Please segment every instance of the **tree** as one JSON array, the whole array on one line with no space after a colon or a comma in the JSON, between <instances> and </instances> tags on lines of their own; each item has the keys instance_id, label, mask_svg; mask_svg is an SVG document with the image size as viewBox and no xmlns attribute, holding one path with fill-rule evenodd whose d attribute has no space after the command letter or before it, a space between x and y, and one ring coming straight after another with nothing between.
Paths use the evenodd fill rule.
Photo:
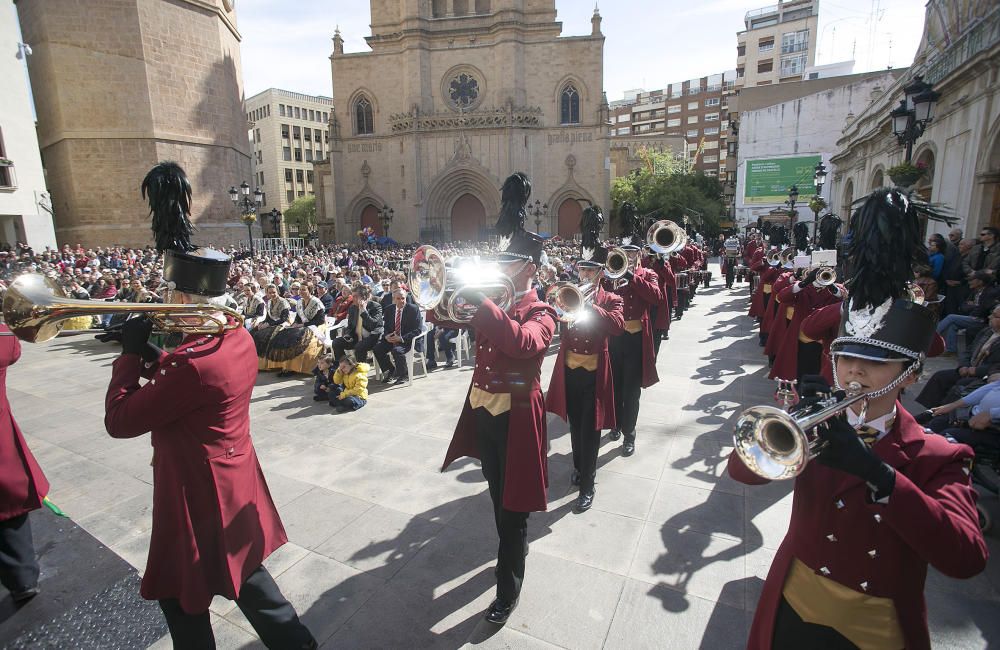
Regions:
<instances>
[{"instance_id":1,"label":"tree","mask_svg":"<svg viewBox=\"0 0 1000 650\"><path fill-rule=\"evenodd\" d=\"M297 198L283 213L283 219L287 228L291 233L297 231L300 236L303 236L313 229L316 219L316 199L314 195L308 195Z\"/></svg>"},{"instance_id":2,"label":"tree","mask_svg":"<svg viewBox=\"0 0 1000 650\"><path fill-rule=\"evenodd\" d=\"M721 231L719 226L720 216L724 214L723 189L717 178L707 176L700 172L691 172L688 162L670 153L657 153L639 152L646 164L628 175L614 180L612 184L612 217L617 218L617 207L627 200L635 205L641 214L657 219L670 219L682 225L684 214L688 215L690 224L707 236L714 236Z\"/></svg>"}]
</instances>

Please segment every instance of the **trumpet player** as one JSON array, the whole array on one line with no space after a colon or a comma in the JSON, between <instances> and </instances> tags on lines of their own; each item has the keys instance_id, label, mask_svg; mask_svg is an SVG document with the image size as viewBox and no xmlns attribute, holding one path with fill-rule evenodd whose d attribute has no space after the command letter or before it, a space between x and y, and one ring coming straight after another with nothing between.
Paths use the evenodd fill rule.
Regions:
<instances>
[{"instance_id":1,"label":"trumpet player","mask_svg":"<svg viewBox=\"0 0 1000 650\"><path fill-rule=\"evenodd\" d=\"M623 300L624 332L610 339L609 348L613 379L617 425L610 434L613 442L624 436L622 455L628 457L635 453L636 428L640 404L641 390L658 382L653 341L652 325L649 315L650 307L661 302L662 298L656 274L641 265L641 249L637 245L627 244L620 247L629 255L637 260L633 269L625 274L626 283L614 290Z\"/></svg>"},{"instance_id":2,"label":"trumpet player","mask_svg":"<svg viewBox=\"0 0 1000 650\"><path fill-rule=\"evenodd\" d=\"M602 429L614 429L616 425L613 382L607 342L624 331L623 301L621 297L600 287L608 250L600 245L599 234L602 220L595 205L585 209L582 221L583 233L581 259L576 266L581 284L594 287L589 304L582 306L582 313L569 324L563 324L559 350L546 399L546 409L569 422L573 462L572 484L580 488L575 508L579 512L590 510L594 499L597 461Z\"/></svg>"},{"instance_id":3,"label":"trumpet player","mask_svg":"<svg viewBox=\"0 0 1000 650\"><path fill-rule=\"evenodd\" d=\"M505 312L482 294L467 293L467 301L480 304L469 323L442 322L443 326L457 328L471 326L476 332L475 366L469 391L441 471L463 455L479 459L489 488L499 542L496 570L497 590L484 618L490 623L503 626L517 605L526 567L528 513L547 509L546 419L544 398L540 383L541 366L555 329L555 311L539 299L531 286L544 248L540 236L523 230L524 206L530 194L530 182L519 172L508 178L502 191L503 207L496 229L509 244L499 257L500 270L509 278L514 288L513 304Z\"/></svg>"},{"instance_id":4,"label":"trumpet player","mask_svg":"<svg viewBox=\"0 0 1000 650\"><path fill-rule=\"evenodd\" d=\"M147 563L141 586L142 598L159 601L175 648L215 648L209 606L216 594L234 600L268 648L316 649L317 643L261 563L288 540L258 461L250 434L249 405L258 370L252 337L243 326L225 330L221 335L191 333L172 354L158 354L147 342L153 325L146 317L126 320L122 329L122 354L114 362L106 399L105 425L112 438L133 438L150 432L153 451L153 522ZM149 172L142 183L142 194L149 199L158 250L164 253L164 278L180 302L188 304L211 302L224 294L231 258L214 249L194 247L189 241L191 187L182 169L174 163L160 163Z\"/></svg>"},{"instance_id":5,"label":"trumpet player","mask_svg":"<svg viewBox=\"0 0 1000 650\"><path fill-rule=\"evenodd\" d=\"M766 332L766 340L764 351L769 360L769 365L773 365L777 347L782 341L782 337L788 321L791 316L786 307L782 305L779 297L782 290L791 285L795 280L793 261L788 249L782 252L782 270L775 280L772 286L771 300L761 323L761 330Z\"/></svg>"},{"instance_id":6,"label":"trumpet player","mask_svg":"<svg viewBox=\"0 0 1000 650\"><path fill-rule=\"evenodd\" d=\"M676 302L676 277L670 264L665 261L663 256L654 254L649 256L650 268L657 276L661 295L661 299L659 303L651 308L650 314L653 330L654 352L657 358L661 342L669 337L669 329L673 313L673 306Z\"/></svg>"},{"instance_id":7,"label":"trumpet player","mask_svg":"<svg viewBox=\"0 0 1000 650\"><path fill-rule=\"evenodd\" d=\"M848 306L843 312L839 337L831 343L835 387L847 386L864 397L818 425L815 433L823 444L796 477L789 530L776 555L764 585L750 633L748 648L930 648L923 587L928 565L953 578L969 578L984 569L988 553L979 526L969 474L973 455L969 447L926 433L897 400L903 390L914 383L935 339L935 318L930 309L905 298L910 262L923 246L917 237L917 207L894 190L882 189L871 194L852 219L851 267L855 272ZM728 466L733 479L758 485L768 480L749 470L741 455L733 453ZM801 405L814 403L816 394L830 391L821 378L807 380Z\"/></svg>"},{"instance_id":8,"label":"trumpet player","mask_svg":"<svg viewBox=\"0 0 1000 650\"><path fill-rule=\"evenodd\" d=\"M817 310L831 304L840 303L846 293L834 281L835 277L829 268L824 269L824 277L819 279L821 268L815 268L804 275L802 279L781 290L777 297L780 304L791 316L786 325L780 343L775 346L776 352L775 361L768 375L771 379L782 378L787 379L819 374L821 370L820 354L823 348L821 343L805 335L801 326L805 319Z\"/></svg>"}]
</instances>

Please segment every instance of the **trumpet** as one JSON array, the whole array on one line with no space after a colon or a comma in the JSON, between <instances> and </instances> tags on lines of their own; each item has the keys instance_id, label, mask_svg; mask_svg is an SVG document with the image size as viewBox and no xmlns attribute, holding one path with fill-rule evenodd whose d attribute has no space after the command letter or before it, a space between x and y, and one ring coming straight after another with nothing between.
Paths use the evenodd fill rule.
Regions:
<instances>
[{"instance_id":1,"label":"trumpet","mask_svg":"<svg viewBox=\"0 0 1000 650\"><path fill-rule=\"evenodd\" d=\"M816 287L827 287L832 285L836 282L837 276L835 269L831 267L820 267L815 280Z\"/></svg>"},{"instance_id":2,"label":"trumpet","mask_svg":"<svg viewBox=\"0 0 1000 650\"><path fill-rule=\"evenodd\" d=\"M771 266L778 266L781 262L781 252L775 250L767 253L766 257L767 263Z\"/></svg>"},{"instance_id":3,"label":"trumpet","mask_svg":"<svg viewBox=\"0 0 1000 650\"><path fill-rule=\"evenodd\" d=\"M473 292L484 294L505 312L513 304L515 291L512 281L501 272L498 265L465 259L457 260L455 265L449 268L439 250L429 244L418 247L411 260L409 275L412 295L416 304L424 310L431 310L440 318L459 323L469 322L478 310L479 305L468 301L468 295Z\"/></svg>"},{"instance_id":4,"label":"trumpet","mask_svg":"<svg viewBox=\"0 0 1000 650\"><path fill-rule=\"evenodd\" d=\"M585 307L591 303L596 292L596 285L592 283L586 283L578 285L568 282L562 281L555 283L548 287L545 294L545 300L556 312L558 321L571 325L579 321L585 313Z\"/></svg>"},{"instance_id":5,"label":"trumpet","mask_svg":"<svg viewBox=\"0 0 1000 650\"><path fill-rule=\"evenodd\" d=\"M623 277L626 273L635 267L628 253L620 247L616 247L609 251L606 260L604 274L609 279L616 280ZM632 263L632 268L629 267Z\"/></svg>"},{"instance_id":6,"label":"trumpet","mask_svg":"<svg viewBox=\"0 0 1000 650\"><path fill-rule=\"evenodd\" d=\"M178 332L189 334L218 334L242 327L244 318L238 311L227 307L208 304L168 304L95 301L67 298L62 289L55 281L39 274L25 274L14 280L3 297L2 310L5 321L11 331L2 335L13 335L26 342L39 343L54 339L63 329L65 320L77 317L110 314L140 313L148 316L154 323L154 333Z\"/></svg>"},{"instance_id":7,"label":"trumpet","mask_svg":"<svg viewBox=\"0 0 1000 650\"><path fill-rule=\"evenodd\" d=\"M788 247L781 251L779 257L781 265L783 266L793 262L797 252L794 247Z\"/></svg>"},{"instance_id":8,"label":"trumpet","mask_svg":"<svg viewBox=\"0 0 1000 650\"><path fill-rule=\"evenodd\" d=\"M652 251L660 255L666 255L681 250L687 243L688 237L685 231L673 221L667 220L661 220L653 223L647 231L646 243Z\"/></svg>"},{"instance_id":9,"label":"trumpet","mask_svg":"<svg viewBox=\"0 0 1000 650\"><path fill-rule=\"evenodd\" d=\"M765 405L748 408L742 412L737 422L734 437L735 451L750 470L761 477L771 480L784 480L796 477L804 470L808 462L817 455L825 443L815 434L814 429L826 421L842 413L853 404L865 400L860 421L864 421L868 395L860 392L862 386L855 381L848 385L848 397L839 401L833 397L818 404L821 409L797 417L777 408Z\"/></svg>"}]
</instances>

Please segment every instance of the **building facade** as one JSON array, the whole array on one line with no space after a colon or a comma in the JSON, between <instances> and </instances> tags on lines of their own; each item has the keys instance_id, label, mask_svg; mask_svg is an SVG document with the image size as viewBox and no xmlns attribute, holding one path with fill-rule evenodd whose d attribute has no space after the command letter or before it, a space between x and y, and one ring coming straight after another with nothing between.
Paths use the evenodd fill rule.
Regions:
<instances>
[{"instance_id":1,"label":"building facade","mask_svg":"<svg viewBox=\"0 0 1000 650\"><path fill-rule=\"evenodd\" d=\"M611 163L610 174L612 180L625 176L638 169L653 165L648 153L664 153L668 152L681 159L687 157L688 145L687 140L680 136L655 135L639 136L622 135L612 137L610 141L610 159Z\"/></svg>"},{"instance_id":2,"label":"building facade","mask_svg":"<svg viewBox=\"0 0 1000 650\"><path fill-rule=\"evenodd\" d=\"M904 69L786 83L774 88L760 87L742 90L740 100L742 109L738 151L739 156L735 211L737 225L741 227L784 207L788 187L794 184L800 192L796 221L811 222L816 217L806 205L815 193L813 179L815 158L826 165L829 179L839 171L831 161L843 129L850 116L858 114L883 96L885 89L891 86L905 73ZM761 165L769 165L777 172L773 177L784 185L782 195L772 194L773 199L756 187L748 191L748 175L752 166L757 166L757 185L769 177ZM793 177L782 175L781 161L803 160L799 174ZM831 184L827 181L820 195L827 203L829 211L841 215L840 208L831 198Z\"/></svg>"},{"instance_id":3,"label":"building facade","mask_svg":"<svg viewBox=\"0 0 1000 650\"><path fill-rule=\"evenodd\" d=\"M613 137L662 135L685 138L686 148L694 169L710 176L718 176L725 163L726 140L728 136L728 122L725 118L729 108L725 92L735 86L735 71L674 83L663 89L648 91L629 91L624 99L610 104Z\"/></svg>"},{"instance_id":4,"label":"building facade","mask_svg":"<svg viewBox=\"0 0 1000 650\"><path fill-rule=\"evenodd\" d=\"M10 245L22 241L37 250L56 246L56 241L52 221L52 207L51 198L47 190L39 150L24 60L32 49L24 47L20 40L11 0L1 0L0 6L0 79L4 79L4 90L0 95L0 241Z\"/></svg>"},{"instance_id":5,"label":"building facade","mask_svg":"<svg viewBox=\"0 0 1000 650\"><path fill-rule=\"evenodd\" d=\"M923 36L912 66L879 99L851 117L838 143L838 151L832 159L837 168L831 189L834 203L841 213L847 214L852 203L875 188L892 184L886 170L905 160L905 149L892 134L889 114L903 98L903 88L918 74L940 94L932 122L913 148L912 163L926 167L925 175L914 187L923 198L951 209L967 237L975 238L983 225L1000 226L1000 83L1000 6L989 0L971 0L959 3L946 0L931 0L927 4ZM943 232L948 227L932 222L930 231Z\"/></svg>"},{"instance_id":6,"label":"building facade","mask_svg":"<svg viewBox=\"0 0 1000 650\"><path fill-rule=\"evenodd\" d=\"M246 122L243 111L239 34L232 0L108 0L98 3L63 0L18 0L17 7L24 38L35 51L28 61L38 120L38 137L52 199L57 240L61 243L144 245L150 243L148 208L140 194L140 184L147 171L159 161L174 160L186 169L193 187L193 217L199 243L231 244L245 238L247 232L226 192L231 186L250 179L251 171Z\"/></svg>"},{"instance_id":7,"label":"building facade","mask_svg":"<svg viewBox=\"0 0 1000 650\"><path fill-rule=\"evenodd\" d=\"M509 173L525 172L533 183L531 201L549 206L527 224L547 233L569 236L578 231L580 214L588 201L609 209L610 171L607 103L603 93L603 45L600 14L594 13L590 35L562 37L553 0L435 0L431 2L371 1L371 52L345 53L339 32L335 35L331 54L334 108L331 116L329 161L314 165L317 175L317 213L321 241L351 240L358 229L368 226L383 235L378 211L388 206L395 214L388 235L398 241L480 240L490 236L500 208L500 187Z\"/></svg>"},{"instance_id":8,"label":"building facade","mask_svg":"<svg viewBox=\"0 0 1000 650\"><path fill-rule=\"evenodd\" d=\"M299 236L307 233L297 231L298 225L293 223L291 233L287 224L282 221L277 231L267 215L272 209L283 213L297 198L315 194L314 162L325 160L329 151L329 132L327 127L332 106L332 98L308 95L272 88L248 98L245 103L245 111L250 130L254 184L265 194L260 211L262 232L282 236Z\"/></svg>"}]
</instances>

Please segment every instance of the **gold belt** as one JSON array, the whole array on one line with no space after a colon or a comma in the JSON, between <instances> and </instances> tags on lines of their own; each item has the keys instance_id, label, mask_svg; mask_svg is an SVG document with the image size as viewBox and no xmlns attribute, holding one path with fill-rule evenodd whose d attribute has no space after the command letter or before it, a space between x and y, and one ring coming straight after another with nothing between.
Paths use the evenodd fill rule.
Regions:
<instances>
[{"instance_id":1,"label":"gold belt","mask_svg":"<svg viewBox=\"0 0 1000 650\"><path fill-rule=\"evenodd\" d=\"M511 409L511 393L491 393L480 388L476 387L472 387L469 396L469 400L471 408L485 408L491 415L495 416L503 414Z\"/></svg>"},{"instance_id":2,"label":"gold belt","mask_svg":"<svg viewBox=\"0 0 1000 650\"><path fill-rule=\"evenodd\" d=\"M626 320L624 326L625 331L631 334L640 333L643 329L641 318L637 320Z\"/></svg>"},{"instance_id":3,"label":"gold belt","mask_svg":"<svg viewBox=\"0 0 1000 650\"><path fill-rule=\"evenodd\" d=\"M787 320L791 320L793 318L794 314L794 307L787 307L786 310L786 318Z\"/></svg>"},{"instance_id":4,"label":"gold belt","mask_svg":"<svg viewBox=\"0 0 1000 650\"><path fill-rule=\"evenodd\" d=\"M794 557L783 590L783 596L803 621L832 628L859 647L889 650L898 650L906 646L893 601L888 598L869 596L818 574Z\"/></svg>"},{"instance_id":5,"label":"gold belt","mask_svg":"<svg viewBox=\"0 0 1000 650\"><path fill-rule=\"evenodd\" d=\"M565 366L571 369L582 368L592 372L596 371L598 362L598 354L582 354L567 350L565 357Z\"/></svg>"},{"instance_id":6,"label":"gold belt","mask_svg":"<svg viewBox=\"0 0 1000 650\"><path fill-rule=\"evenodd\" d=\"M763 292L766 293L771 293L772 291L772 284L766 283L762 285L763 287Z\"/></svg>"},{"instance_id":7,"label":"gold belt","mask_svg":"<svg viewBox=\"0 0 1000 650\"><path fill-rule=\"evenodd\" d=\"M800 331L799 333L798 340L803 343L815 343L818 342L814 340L805 335L804 333Z\"/></svg>"}]
</instances>

